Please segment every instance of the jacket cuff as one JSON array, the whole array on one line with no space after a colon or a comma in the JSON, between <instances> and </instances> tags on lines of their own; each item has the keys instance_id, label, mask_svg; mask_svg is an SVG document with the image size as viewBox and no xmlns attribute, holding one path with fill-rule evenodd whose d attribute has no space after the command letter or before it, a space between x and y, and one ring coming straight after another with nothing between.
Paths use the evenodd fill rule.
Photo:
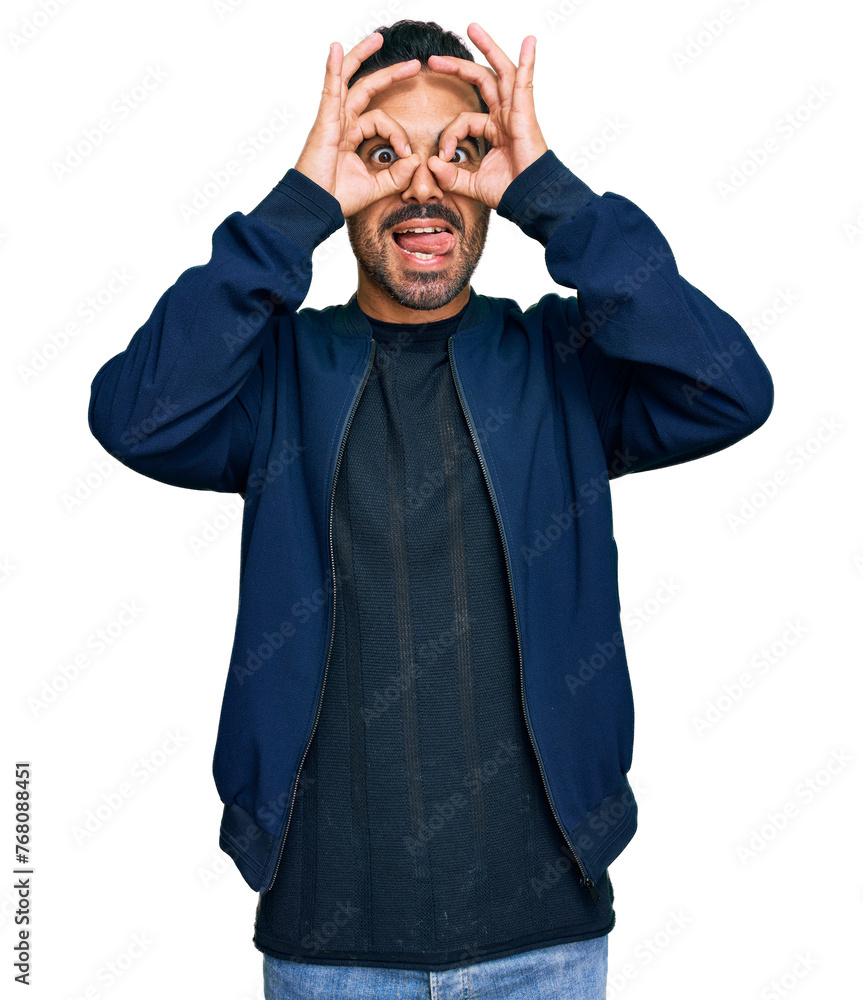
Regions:
<instances>
[{"instance_id":1,"label":"jacket cuff","mask_svg":"<svg viewBox=\"0 0 863 1000\"><path fill-rule=\"evenodd\" d=\"M549 149L514 179L505 190L496 210L499 215L516 223L525 234L537 240L546 246L557 227L570 219L585 205L599 195L580 179Z\"/></svg>"},{"instance_id":2,"label":"jacket cuff","mask_svg":"<svg viewBox=\"0 0 863 1000\"><path fill-rule=\"evenodd\" d=\"M322 187L295 168L291 168L272 190L248 215L262 221L286 235L306 252L310 257L314 249L342 226L345 222L339 201Z\"/></svg>"}]
</instances>

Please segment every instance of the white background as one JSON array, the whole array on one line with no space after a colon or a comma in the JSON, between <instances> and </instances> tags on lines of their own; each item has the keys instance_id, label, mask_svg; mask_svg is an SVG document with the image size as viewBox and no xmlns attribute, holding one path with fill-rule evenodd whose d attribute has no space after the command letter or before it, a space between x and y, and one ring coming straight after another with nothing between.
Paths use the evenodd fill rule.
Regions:
<instances>
[{"instance_id":1,"label":"white background","mask_svg":"<svg viewBox=\"0 0 863 1000\"><path fill-rule=\"evenodd\" d=\"M624 631L637 709L632 781L639 804L639 832L611 868L618 922L609 939L609 997L745 998L846 996L857 987L863 876L860 859L860 601L863 590L863 530L860 523L860 288L863 257L860 19L849 3L592 0L521 5L514 17L492 2L293 3L241 0L221 11L212 0L70 0L45 16L35 0L13 0L3 8L3 196L0 220L4 329L0 392L6 477L0 545L4 659L0 860L0 989L12 997L14 761L33 761L33 998L261 997L261 956L251 943L256 898L217 843L221 806L211 776L212 755L236 614L241 504L239 496L170 488L128 470L103 451L86 424L90 382L101 364L123 349L182 270L208 260L212 231L231 211L250 211L296 161L315 115L330 41L351 46L378 25L406 17L435 20L465 38L470 19L484 26L515 62L525 35L537 37L537 116L549 147L596 191L621 193L647 212L670 242L681 274L742 323L774 377L776 405L766 425L738 444L708 458L618 480L612 485ZM488 243L472 284L480 293L513 297L525 308L556 286L546 271L542 247L493 212ZM316 251L309 306L344 302L356 288L356 268L344 227ZM181 211L252 135L268 139L229 184L189 219ZM108 647L65 685L61 669L88 649L88 637L117 619L124 601L143 609ZM108 115L114 128L76 167L59 173L67 151ZM126 780L134 793L93 832L76 840L75 830ZM738 700L720 702L717 722L700 734L694 721L748 670L757 680ZM110 108L154 71L165 78L122 120ZM739 852L760 829L767 840L746 859ZM216 539L196 552L191 542L210 524ZM100 311L87 321L80 310L102 289ZM115 269L128 275L122 291L104 293ZM279 110L291 123L276 134L264 131ZM773 138L775 147L759 164L743 162ZM142 757L155 766L146 783L136 778ZM753 663L770 646L772 662L764 674ZM181 741L168 756L157 753L173 732ZM677 591L665 604L655 600L665 581ZM777 125L790 112L797 125L788 136ZM780 830L775 817L788 805L795 811Z\"/></svg>"}]
</instances>

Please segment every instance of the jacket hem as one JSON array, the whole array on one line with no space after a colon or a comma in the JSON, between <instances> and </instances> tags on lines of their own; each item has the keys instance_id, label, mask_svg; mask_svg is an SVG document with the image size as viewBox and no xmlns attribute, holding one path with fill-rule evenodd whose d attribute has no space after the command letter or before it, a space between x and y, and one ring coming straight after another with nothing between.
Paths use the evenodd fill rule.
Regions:
<instances>
[{"instance_id":1,"label":"jacket hem","mask_svg":"<svg viewBox=\"0 0 863 1000\"><path fill-rule=\"evenodd\" d=\"M247 884L257 892L264 891L271 877L270 868L274 852L278 850L279 840L260 827L251 815L235 803L229 803L224 806L219 837L219 847L232 858Z\"/></svg>"},{"instance_id":2,"label":"jacket hem","mask_svg":"<svg viewBox=\"0 0 863 1000\"><path fill-rule=\"evenodd\" d=\"M637 804L626 774L616 790L604 798L577 824L569 830L579 861L587 876L596 882L632 839L637 829ZM219 845L233 860L247 884L258 893L266 890L272 875L281 840L263 829L248 812L234 802L224 806L220 830Z\"/></svg>"},{"instance_id":3,"label":"jacket hem","mask_svg":"<svg viewBox=\"0 0 863 1000\"><path fill-rule=\"evenodd\" d=\"M569 831L579 858L587 876L596 882L632 839L637 829L637 803L627 777L624 773L622 782L615 791L605 797L577 824Z\"/></svg>"}]
</instances>

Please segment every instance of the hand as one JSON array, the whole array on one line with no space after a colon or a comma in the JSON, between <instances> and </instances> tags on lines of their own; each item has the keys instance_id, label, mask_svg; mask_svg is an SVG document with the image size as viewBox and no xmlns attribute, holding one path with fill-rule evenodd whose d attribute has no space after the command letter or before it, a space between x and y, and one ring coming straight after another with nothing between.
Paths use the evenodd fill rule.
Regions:
<instances>
[{"instance_id":1,"label":"hand","mask_svg":"<svg viewBox=\"0 0 863 1000\"><path fill-rule=\"evenodd\" d=\"M463 111L444 129L439 145L441 154L429 158L428 163L442 190L469 197L496 209L505 190L512 180L548 149L536 119L533 96L533 81L536 41L534 35L523 39L517 68L488 34L473 21L468 27L468 35L482 52L496 72L468 60L455 57L433 55L429 57L429 68L436 72L450 73L478 86L489 113ZM459 140L468 135L483 137L493 146L483 157L477 170L469 170L450 162Z\"/></svg>"},{"instance_id":2,"label":"hand","mask_svg":"<svg viewBox=\"0 0 863 1000\"><path fill-rule=\"evenodd\" d=\"M372 96L395 82L415 75L421 69L419 60L398 63L378 70L360 79L348 90L347 84L362 62L383 43L383 35L374 31L344 55L340 43L333 43L327 60L324 86L317 117L295 168L325 189L339 201L344 216L349 217L378 199L406 190L420 160L419 153L411 153L405 129L382 110L378 109L362 113ZM355 151L362 141L377 135L387 139L400 158L388 167L370 172Z\"/></svg>"}]
</instances>

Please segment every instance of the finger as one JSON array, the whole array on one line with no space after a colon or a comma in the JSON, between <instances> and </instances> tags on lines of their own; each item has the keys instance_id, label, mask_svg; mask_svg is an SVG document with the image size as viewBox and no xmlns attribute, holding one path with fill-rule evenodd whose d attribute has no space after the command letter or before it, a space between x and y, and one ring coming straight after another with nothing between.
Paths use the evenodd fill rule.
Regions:
<instances>
[{"instance_id":1,"label":"finger","mask_svg":"<svg viewBox=\"0 0 863 1000\"><path fill-rule=\"evenodd\" d=\"M363 61L379 48L383 41L383 35L379 32L375 31L351 48L344 56L342 67L342 77L345 84L350 80Z\"/></svg>"},{"instance_id":2,"label":"finger","mask_svg":"<svg viewBox=\"0 0 863 1000\"><path fill-rule=\"evenodd\" d=\"M497 74L501 82L501 91L508 99L511 95L516 71L516 67L503 50L494 41L488 33L477 22L472 22L468 27L468 35L481 51Z\"/></svg>"},{"instance_id":3,"label":"finger","mask_svg":"<svg viewBox=\"0 0 863 1000\"><path fill-rule=\"evenodd\" d=\"M397 161L388 168L376 172L372 176L378 191L378 198L389 196L406 190L420 161L420 157L417 152L408 157Z\"/></svg>"},{"instance_id":4,"label":"finger","mask_svg":"<svg viewBox=\"0 0 863 1000\"><path fill-rule=\"evenodd\" d=\"M370 139L378 136L394 149L399 157L405 158L412 155L407 134L403 126L381 109L374 109L361 114L357 120L357 125L362 138L353 144L353 136L349 137L354 151L359 146L362 139Z\"/></svg>"},{"instance_id":5,"label":"finger","mask_svg":"<svg viewBox=\"0 0 863 1000\"><path fill-rule=\"evenodd\" d=\"M468 136L474 136L480 138L486 138L490 144L494 146L493 128L489 114L478 112L460 112L445 128L440 136L438 157L443 161L448 163L452 158L461 140ZM473 165L478 166L480 161L472 144L468 143L464 145L471 157L462 164L462 168Z\"/></svg>"},{"instance_id":6,"label":"finger","mask_svg":"<svg viewBox=\"0 0 863 1000\"><path fill-rule=\"evenodd\" d=\"M450 73L478 86L489 111L493 113L501 104L501 93L500 88L501 82L495 74L487 67L481 66L471 61L449 56L429 55L429 66L434 72Z\"/></svg>"},{"instance_id":7,"label":"finger","mask_svg":"<svg viewBox=\"0 0 863 1000\"><path fill-rule=\"evenodd\" d=\"M331 123L340 121L341 97L341 79L342 59L340 43L334 43L330 48L326 66L325 77L322 94L317 116L317 123Z\"/></svg>"},{"instance_id":8,"label":"finger","mask_svg":"<svg viewBox=\"0 0 863 1000\"><path fill-rule=\"evenodd\" d=\"M421 68L421 63L417 58L409 61L400 62L380 69L360 79L348 90L344 106L346 113L357 117L365 108L373 95L384 90L393 83L417 74Z\"/></svg>"},{"instance_id":9,"label":"finger","mask_svg":"<svg viewBox=\"0 0 863 1000\"><path fill-rule=\"evenodd\" d=\"M383 44L383 36L380 32L375 31L354 46L345 54L339 42L334 44L341 56L341 61L339 65L339 89L340 111L346 102L348 91L348 83L362 63Z\"/></svg>"},{"instance_id":10,"label":"finger","mask_svg":"<svg viewBox=\"0 0 863 1000\"><path fill-rule=\"evenodd\" d=\"M440 157L433 155L427 161L429 167L436 179L438 184L443 191L472 198L475 197L473 185L474 173L459 167L454 164L443 161Z\"/></svg>"},{"instance_id":11,"label":"finger","mask_svg":"<svg viewBox=\"0 0 863 1000\"><path fill-rule=\"evenodd\" d=\"M527 35L522 44L513 90L512 103L512 110L534 114L533 78L535 63L536 37Z\"/></svg>"}]
</instances>

